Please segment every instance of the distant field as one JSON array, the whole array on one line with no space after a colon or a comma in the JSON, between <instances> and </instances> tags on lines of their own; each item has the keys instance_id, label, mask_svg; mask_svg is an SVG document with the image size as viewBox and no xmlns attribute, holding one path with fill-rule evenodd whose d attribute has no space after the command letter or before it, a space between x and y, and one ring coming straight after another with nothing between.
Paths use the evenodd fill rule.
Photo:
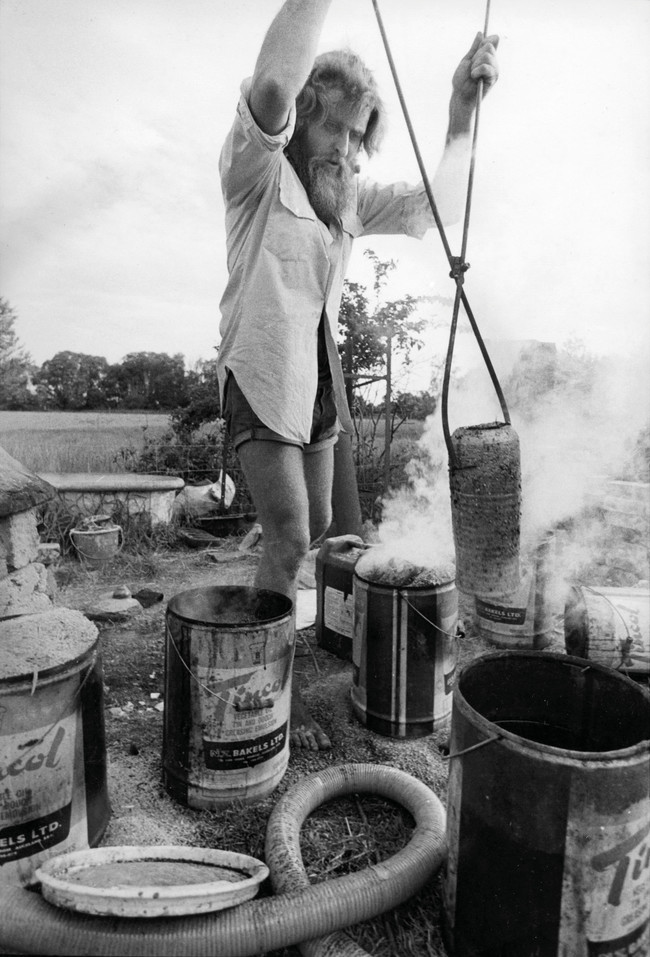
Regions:
<instances>
[{"instance_id":1,"label":"distant field","mask_svg":"<svg viewBox=\"0 0 650 957\"><path fill-rule=\"evenodd\" d=\"M126 470L119 454L122 449L132 448L138 450L142 447L145 437L158 437L168 428L170 420L167 414L98 412L16 412L0 411L0 446L26 467L35 472L121 472ZM402 444L419 439L423 430L423 422L410 421L403 424L396 433L392 447L392 456L397 456ZM384 423L379 421L375 436L376 448L379 453L383 448Z\"/></svg>"},{"instance_id":2,"label":"distant field","mask_svg":"<svg viewBox=\"0 0 650 957\"><path fill-rule=\"evenodd\" d=\"M145 435L158 436L169 426L169 416L165 414L94 412L16 412L0 411L0 445L12 456L34 472L109 472L124 471L118 459L119 451L125 447L141 448Z\"/></svg>"}]
</instances>

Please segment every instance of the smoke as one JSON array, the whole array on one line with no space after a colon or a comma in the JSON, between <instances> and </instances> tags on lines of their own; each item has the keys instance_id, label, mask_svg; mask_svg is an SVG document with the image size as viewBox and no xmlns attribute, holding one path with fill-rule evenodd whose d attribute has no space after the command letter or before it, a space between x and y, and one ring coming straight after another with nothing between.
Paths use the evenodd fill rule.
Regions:
<instances>
[{"instance_id":1,"label":"smoke","mask_svg":"<svg viewBox=\"0 0 650 957\"><path fill-rule=\"evenodd\" d=\"M582 562L602 550L608 534L600 518L588 528L587 512L605 501L608 480L648 482L647 461L638 455L639 438L650 423L650 378L643 363L616 357L594 358L576 342L560 349L551 344L530 343L487 346L506 399L512 425L520 439L522 484L522 554L527 554L551 531L581 521L581 528L569 546L574 553L571 563ZM453 550L447 452L442 435L440 409L426 421L417 454L408 465L409 483L387 499L378 533L379 540L394 554L428 567L446 561ZM493 385L484 368L476 368L451 389L448 404L451 431L460 426L504 420Z\"/></svg>"},{"instance_id":2,"label":"smoke","mask_svg":"<svg viewBox=\"0 0 650 957\"><path fill-rule=\"evenodd\" d=\"M520 439L522 480L522 540L532 543L547 530L576 517L583 510L603 498L607 480L645 480L634 461L634 452L642 431L650 425L650 384L646 369L642 364L618 357L599 358L591 355L577 342L557 350L552 344L526 343L509 360L496 349L492 357L509 409L513 426ZM466 406L490 408L492 419L501 418L491 382L475 374L468 377L461 392Z\"/></svg>"},{"instance_id":3,"label":"smoke","mask_svg":"<svg viewBox=\"0 0 650 957\"><path fill-rule=\"evenodd\" d=\"M437 416L430 416L426 421L425 430L418 444L418 454L407 465L408 484L388 496L385 500L381 523L378 529L379 540L394 557L427 568L436 568L453 564L454 554L446 452Z\"/></svg>"}]
</instances>

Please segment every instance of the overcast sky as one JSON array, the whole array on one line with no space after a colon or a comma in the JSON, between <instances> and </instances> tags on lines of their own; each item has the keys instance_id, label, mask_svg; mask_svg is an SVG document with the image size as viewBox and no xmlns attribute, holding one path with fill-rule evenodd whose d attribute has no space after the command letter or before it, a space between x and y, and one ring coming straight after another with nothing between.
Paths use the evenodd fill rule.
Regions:
<instances>
[{"instance_id":1,"label":"overcast sky","mask_svg":"<svg viewBox=\"0 0 650 957\"><path fill-rule=\"evenodd\" d=\"M64 349L104 356L113 363L133 351L183 352L188 362L212 357L218 340L219 302L225 282L225 236L217 165L220 148L232 120L241 79L251 74L262 37L279 2L257 0L0 0L0 148L1 244L0 293L18 313L16 333L37 364ZM492 0L490 30L500 34L501 79L482 109L468 254L467 295L485 339L583 340L593 352L650 353L650 0ZM432 174L444 140L451 73L485 20L484 3L471 0L380 0L382 13L421 148ZM418 178L417 167L387 65L370 0L334 0L321 47L352 46L375 69L390 111L390 130L381 155L371 161L366 172L381 181ZM423 240L372 238L357 243L348 278L368 281L364 247L398 261L390 293L453 295L439 237L433 231ZM448 232L453 250L460 250L459 226ZM438 319L449 319L450 307L437 306Z\"/></svg>"}]
</instances>

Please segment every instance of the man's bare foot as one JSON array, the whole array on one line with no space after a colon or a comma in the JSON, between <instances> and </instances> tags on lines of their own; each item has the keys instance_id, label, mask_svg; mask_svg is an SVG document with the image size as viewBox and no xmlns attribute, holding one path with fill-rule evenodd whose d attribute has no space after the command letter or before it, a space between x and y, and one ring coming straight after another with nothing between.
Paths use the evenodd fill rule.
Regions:
<instances>
[{"instance_id":1,"label":"man's bare foot","mask_svg":"<svg viewBox=\"0 0 650 957\"><path fill-rule=\"evenodd\" d=\"M330 749L332 745L329 738L309 713L299 692L294 690L292 693L290 727L290 746L314 751Z\"/></svg>"}]
</instances>

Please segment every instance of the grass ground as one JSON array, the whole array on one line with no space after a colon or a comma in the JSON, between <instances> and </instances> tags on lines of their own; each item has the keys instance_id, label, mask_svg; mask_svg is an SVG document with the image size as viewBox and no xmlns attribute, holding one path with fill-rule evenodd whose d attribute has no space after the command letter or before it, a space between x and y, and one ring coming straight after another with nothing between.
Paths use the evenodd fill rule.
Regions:
<instances>
[{"instance_id":1,"label":"grass ground","mask_svg":"<svg viewBox=\"0 0 650 957\"><path fill-rule=\"evenodd\" d=\"M82 412L16 412L0 411L0 445L12 456L34 472L115 472L124 471L119 455L121 449L127 447L141 448L145 435L154 436L162 434L169 424L169 417L165 414L139 413Z\"/></svg>"}]
</instances>

